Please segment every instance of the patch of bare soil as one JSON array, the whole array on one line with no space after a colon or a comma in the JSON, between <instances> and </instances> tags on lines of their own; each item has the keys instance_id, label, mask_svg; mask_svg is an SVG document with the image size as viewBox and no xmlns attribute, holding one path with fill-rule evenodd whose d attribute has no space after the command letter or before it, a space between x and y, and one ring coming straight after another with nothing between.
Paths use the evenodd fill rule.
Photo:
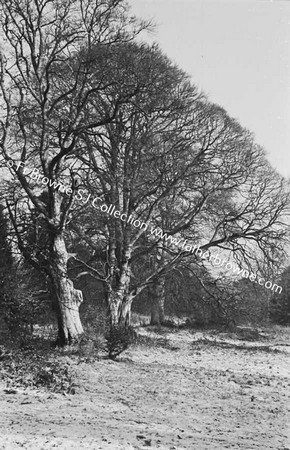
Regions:
<instances>
[{"instance_id":1,"label":"patch of bare soil","mask_svg":"<svg viewBox=\"0 0 290 450\"><path fill-rule=\"evenodd\" d=\"M124 450L149 448L164 450L182 449L197 450L227 449L262 450L290 450L290 404L289 400L290 386L290 357L289 348L269 339L265 342L245 342L228 335L192 334L185 330L160 335L142 328L142 343L125 352L118 362L101 359L92 363L78 363L77 358L64 358L78 374L78 381L73 390L76 394L50 393L44 390L12 388L7 390L4 381L0 386L1 430L0 449L68 449Z\"/></svg>"}]
</instances>

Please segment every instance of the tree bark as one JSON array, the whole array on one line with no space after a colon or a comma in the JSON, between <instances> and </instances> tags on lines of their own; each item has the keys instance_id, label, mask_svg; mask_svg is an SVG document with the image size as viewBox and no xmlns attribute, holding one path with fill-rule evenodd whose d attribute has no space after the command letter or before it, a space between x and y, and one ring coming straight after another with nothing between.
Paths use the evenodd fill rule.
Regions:
<instances>
[{"instance_id":1,"label":"tree bark","mask_svg":"<svg viewBox=\"0 0 290 450\"><path fill-rule=\"evenodd\" d=\"M128 295L121 291L116 292L112 292L108 297L108 303L110 320L110 324L114 326L120 326L129 327L131 320L131 313L132 297Z\"/></svg>"},{"instance_id":2,"label":"tree bark","mask_svg":"<svg viewBox=\"0 0 290 450\"><path fill-rule=\"evenodd\" d=\"M82 292L79 290L74 288L73 282L68 278L67 271L67 265L68 257L65 242L62 235L57 235L54 240L51 252L51 280L55 301L58 326L58 345L62 346L69 345L78 340L83 333L83 329L79 314L79 307L83 300Z\"/></svg>"},{"instance_id":3,"label":"tree bark","mask_svg":"<svg viewBox=\"0 0 290 450\"><path fill-rule=\"evenodd\" d=\"M133 300L133 296L129 294L130 289L131 269L130 267L131 247L128 243L127 247L123 254L123 260L120 265L120 275L116 280L116 277L112 277L111 283L107 297L108 306L109 310L109 315L110 325L117 326L121 325L127 327L130 325L131 317L131 305ZM114 259L112 256L112 262ZM111 285L116 284L113 286Z\"/></svg>"},{"instance_id":4,"label":"tree bark","mask_svg":"<svg viewBox=\"0 0 290 450\"><path fill-rule=\"evenodd\" d=\"M150 287L149 292L151 296L151 318L150 325L163 325L165 318L165 310L164 312L165 304L165 278L160 278Z\"/></svg>"}]
</instances>

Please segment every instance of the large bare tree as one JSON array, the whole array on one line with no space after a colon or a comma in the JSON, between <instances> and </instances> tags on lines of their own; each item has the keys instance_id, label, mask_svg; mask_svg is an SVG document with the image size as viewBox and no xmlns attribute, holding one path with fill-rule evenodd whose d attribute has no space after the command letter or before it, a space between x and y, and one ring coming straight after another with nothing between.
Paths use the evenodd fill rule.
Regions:
<instances>
[{"instance_id":1,"label":"large bare tree","mask_svg":"<svg viewBox=\"0 0 290 450\"><path fill-rule=\"evenodd\" d=\"M88 194L85 198L85 204L82 208L87 210L79 220L79 226L72 225L82 238L98 255L103 248L104 260L88 271L105 284L112 323L128 323L130 319L131 303L136 294L130 290L131 270L131 260L140 245L140 238L148 229L150 220L162 199L167 197L189 172L195 161L189 157L195 136L190 133L192 112L200 108L199 101L202 97L197 88L191 85L187 76L167 59L157 46L131 44L119 45L118 52L106 54L108 75L108 81L111 77L109 70L116 71L122 75L122 83L109 88L109 92L114 91L114 96L121 92L126 92L129 85L135 90L135 94L126 104L120 106L114 122L105 124L98 132L83 133L84 144L87 152L78 158L84 169L79 193L84 197L83 187L87 188ZM116 211L115 215L102 213L105 209L111 205ZM111 108L111 99L106 97L103 104L104 110ZM87 203L86 198L92 194L91 200ZM96 52L101 52L101 48L96 48ZM82 174L80 165L78 174ZM88 214L88 205L92 210ZM80 209L76 210L80 218ZM91 223L95 216L95 225ZM90 107L95 108L93 101Z\"/></svg>"},{"instance_id":2,"label":"large bare tree","mask_svg":"<svg viewBox=\"0 0 290 450\"><path fill-rule=\"evenodd\" d=\"M69 213L75 193L75 183L70 170L74 155L82 151L81 137L84 132L94 131L114 120L121 104L125 103L134 93L129 89L124 93L109 95L108 85L113 86L119 76L109 79L103 73L93 74L97 67L96 56L92 50L96 45L101 46L104 52L121 42L132 40L146 25L127 15L127 4L121 0L0 0L1 70L0 76L1 101L1 120L0 153L14 177L14 183L22 189L19 197L8 198L8 206L18 243L25 257L35 266L40 266L36 253L26 248L19 219L23 210L27 215L32 206L46 227L49 248L44 271L49 278L56 306L59 331L59 343L63 345L71 342L82 334L83 330L79 315L79 306L82 300L82 293L74 287L67 273L68 254L65 241L65 231ZM104 96L110 97L110 105L106 110L102 107ZM88 106L92 97L95 105L94 109Z\"/></svg>"},{"instance_id":3,"label":"large bare tree","mask_svg":"<svg viewBox=\"0 0 290 450\"><path fill-rule=\"evenodd\" d=\"M154 85L160 89L152 92L151 79L136 56L144 54L144 49L135 47L137 55L130 51L129 62L124 56L119 65L126 61L126 73L146 74L145 86L149 95L141 98L138 93L132 102L120 109L115 122L104 126L101 134L91 134L86 137L88 156L81 161L92 170L92 178L88 182L91 190L95 189L97 197L95 217L98 224L102 224L101 229L94 227L91 221L77 229L84 240L100 255L100 246L103 250L103 258L94 267L84 264L96 278L103 280L107 288L112 323L129 323L132 300L148 285L153 299L154 321L161 322L164 316L164 275L175 266L198 259L201 253L213 248L221 248L232 253L238 262L248 264L256 259L257 251L276 264L283 249L284 239L287 235L285 216L289 211L289 185L269 165L261 148L256 145L251 134L228 116L222 108L211 104L189 85L185 75L173 68L167 60L162 70L159 64L154 63ZM116 215L106 214L106 205L101 213L97 205L103 202L120 212ZM134 221L121 221L123 213L127 218L132 216L149 227L134 227ZM150 261L147 270L143 270L142 261L146 256ZM130 60L132 53L139 66L134 66ZM199 254L191 250L199 245ZM152 55L156 55L156 49L151 49ZM147 71L150 65L146 56Z\"/></svg>"},{"instance_id":4,"label":"large bare tree","mask_svg":"<svg viewBox=\"0 0 290 450\"><path fill-rule=\"evenodd\" d=\"M231 268L237 263L255 271L258 267L258 262L263 260L272 265L278 266L285 251L285 245L288 236L289 198L289 183L277 174L267 161L263 149L256 145L252 135L238 124L236 120L231 119L222 108L207 103L201 113L205 120L199 130L200 142L199 147L201 156L178 192L176 190L161 203L155 215L156 236L160 258L142 284L152 280L151 294L157 302L154 307L155 322L159 322L164 316L164 288L161 289L165 273L180 264L190 267L192 261L203 264L210 259L210 250L215 249L215 254L220 249L225 257L232 256Z\"/></svg>"}]
</instances>

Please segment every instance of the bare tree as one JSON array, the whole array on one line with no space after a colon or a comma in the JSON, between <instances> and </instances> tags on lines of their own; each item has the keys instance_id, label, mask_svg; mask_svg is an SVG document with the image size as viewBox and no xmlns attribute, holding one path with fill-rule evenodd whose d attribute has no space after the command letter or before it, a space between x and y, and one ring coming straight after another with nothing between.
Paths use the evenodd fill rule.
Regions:
<instances>
[{"instance_id":1,"label":"bare tree","mask_svg":"<svg viewBox=\"0 0 290 450\"><path fill-rule=\"evenodd\" d=\"M136 294L130 289L131 271L131 260L140 245L140 237L147 231L147 225L159 204L182 180L194 163L189 157L193 136L189 134L191 123L191 105L195 104L199 108L197 100L203 98L197 89L189 83L188 77L168 60L156 46L150 47L145 45L128 44L120 45L118 53L107 54L108 81L111 77L109 70L122 73L122 83L113 87L114 97L119 92L126 92L129 85L135 90L135 94L126 104L120 106L114 122L105 124L99 132L82 133L87 153L79 158L84 168L80 193L84 198L83 187L87 187L93 198L93 192L98 201L93 201L90 220L80 218L79 227L72 225L79 234L98 255L101 247L105 257L103 263L93 265L83 264L84 268L105 284L112 323L129 323L132 302ZM118 213L112 216L101 213L99 207L102 202L107 205L112 205ZM104 100L103 109L111 108L109 97ZM181 162L183 158L188 161L184 167ZM91 224L94 216L97 227Z\"/></svg>"},{"instance_id":2,"label":"bare tree","mask_svg":"<svg viewBox=\"0 0 290 450\"><path fill-rule=\"evenodd\" d=\"M106 50L120 42L132 40L146 25L128 16L124 0L0 0L1 27L1 70L0 77L1 99L1 130L0 153L26 198L29 209L33 205L39 217L46 223L49 246L46 269L52 288L52 294L55 298L59 331L59 343L63 345L71 342L82 334L83 330L79 315L79 306L82 301L82 293L74 287L67 273L68 254L65 241L65 232L70 210L75 194L75 184L70 169L74 155L82 151L81 135L86 131L94 131L114 120L120 106L131 97L132 91L111 97L110 107L106 110L97 106L92 110L88 105L92 96L95 103L101 106L109 84L114 85L116 78L109 80L101 74L93 79L92 72L97 66L93 49L97 45ZM26 247L18 222L23 202L7 202L20 249L31 264L39 266L37 256ZM48 195L40 197L44 191Z\"/></svg>"},{"instance_id":3,"label":"bare tree","mask_svg":"<svg viewBox=\"0 0 290 450\"><path fill-rule=\"evenodd\" d=\"M255 264L258 254L275 264L282 253L287 233L286 215L289 211L289 184L270 167L261 148L256 145L251 134L228 116L222 108L212 105L197 95L197 90L182 89L180 82L175 80L176 91L169 84L171 95L170 107L152 120L144 105L137 102L120 110L115 122L104 127L102 136L91 136L86 140L90 156L88 163L97 177L97 191L105 203L114 205L120 213L117 218L96 213L103 226L102 236L98 231L96 239L95 228L88 224L97 245L101 242L106 256L105 263L90 273L106 282L113 323L129 323L132 300L148 285L153 299L154 323L164 319L164 274L188 260L189 268L193 258L201 260L200 255L213 248L220 248L231 253L239 264ZM156 259L150 266L151 270L142 272L136 284L134 270L140 271L140 260L148 255ZM136 216L140 223L150 223L150 230L144 227L134 228L134 223L122 223L121 214ZM175 91L182 92L184 96L176 100ZM83 238L88 241L88 233L83 231ZM198 253L192 251L194 245L199 247ZM178 104L178 110L171 106ZM166 81L162 93L166 91ZM158 231L152 233L152 228Z\"/></svg>"},{"instance_id":4,"label":"bare tree","mask_svg":"<svg viewBox=\"0 0 290 450\"><path fill-rule=\"evenodd\" d=\"M210 258L210 249L220 249L224 252L232 255L231 268L236 263L254 269L258 267L258 261L262 259L273 265L278 264L283 254L288 235L289 195L289 183L278 175L266 160L263 149L256 145L250 133L244 129L234 120L229 118L223 109L214 105L206 104L201 114L204 118L203 126L199 127L199 158L178 192L175 190L156 210L155 223L158 228L156 235L162 259L144 282L153 281L175 267L186 262L190 268L192 260L203 262ZM160 318L164 317L164 297L155 295L159 305L154 308L160 311ZM155 289L164 294L164 288L161 292L158 280ZM155 322L159 320L155 313Z\"/></svg>"}]
</instances>

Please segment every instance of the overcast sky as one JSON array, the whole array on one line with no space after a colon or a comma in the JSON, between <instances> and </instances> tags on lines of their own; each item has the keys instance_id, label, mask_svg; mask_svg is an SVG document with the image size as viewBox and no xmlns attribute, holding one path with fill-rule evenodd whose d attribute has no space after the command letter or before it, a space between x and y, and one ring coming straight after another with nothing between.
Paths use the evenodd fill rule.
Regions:
<instances>
[{"instance_id":1,"label":"overcast sky","mask_svg":"<svg viewBox=\"0 0 290 450\"><path fill-rule=\"evenodd\" d=\"M208 95L210 100L223 106L230 115L238 119L242 125L254 132L257 142L264 147L273 166L286 177L290 175L290 1L285 0L129 0L134 14L143 18L152 18L157 25L155 33L149 40L157 41L166 54L188 73L192 76L193 82L197 85Z\"/></svg>"}]
</instances>

